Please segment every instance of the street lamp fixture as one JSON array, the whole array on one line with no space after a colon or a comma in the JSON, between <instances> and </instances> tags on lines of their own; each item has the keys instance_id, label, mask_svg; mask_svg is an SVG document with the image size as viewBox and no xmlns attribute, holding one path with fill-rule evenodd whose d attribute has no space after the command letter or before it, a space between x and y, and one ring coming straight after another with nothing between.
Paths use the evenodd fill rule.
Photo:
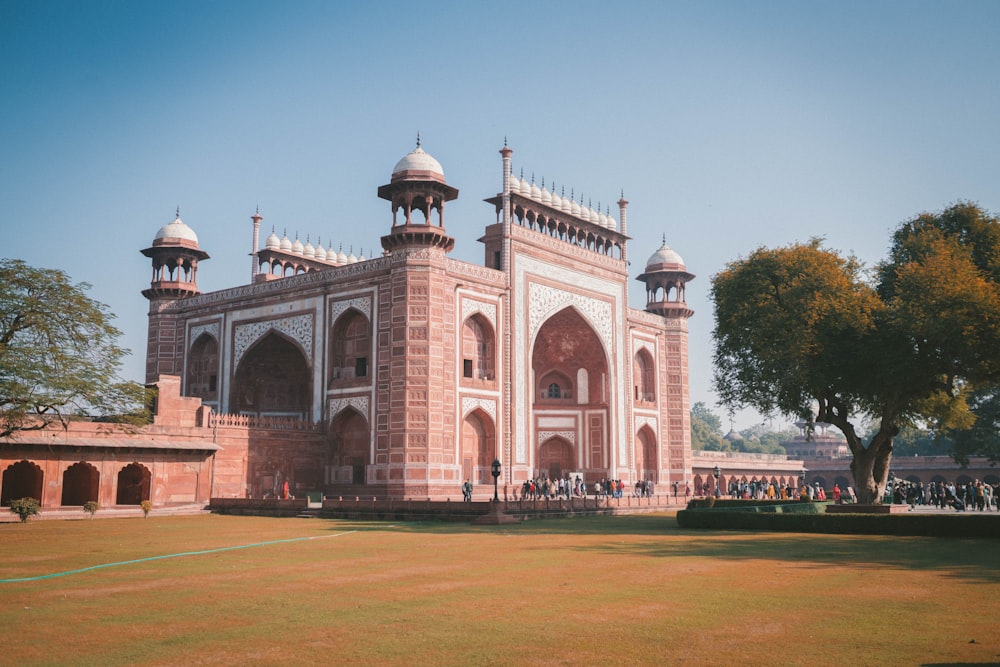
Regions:
<instances>
[{"instance_id":1,"label":"street lamp fixture","mask_svg":"<svg viewBox=\"0 0 1000 667\"><path fill-rule=\"evenodd\" d=\"M806 477L807 470L804 468L802 468L799 475L800 487L804 486Z\"/></svg>"},{"instance_id":2,"label":"street lamp fixture","mask_svg":"<svg viewBox=\"0 0 1000 667\"><path fill-rule=\"evenodd\" d=\"M495 459L491 466L491 473L494 479L494 496L493 503L499 503L498 492L498 479L501 473L501 464L499 460Z\"/></svg>"}]
</instances>

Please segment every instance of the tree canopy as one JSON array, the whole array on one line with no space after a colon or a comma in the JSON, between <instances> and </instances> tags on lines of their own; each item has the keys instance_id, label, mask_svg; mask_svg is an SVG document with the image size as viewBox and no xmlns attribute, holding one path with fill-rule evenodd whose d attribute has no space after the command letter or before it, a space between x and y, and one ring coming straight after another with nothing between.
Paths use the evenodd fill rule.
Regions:
<instances>
[{"instance_id":1,"label":"tree canopy","mask_svg":"<svg viewBox=\"0 0 1000 667\"><path fill-rule=\"evenodd\" d=\"M819 239L775 249L761 248L730 264L711 281L715 308L715 385L724 405L734 408L749 405L766 414L778 413L832 424L844 433L853 455L852 469L862 502L877 502L886 483L895 435L905 426L931 423L936 431L967 429L975 421L968 402L972 392L1000 384L1000 221L975 205L962 202L939 213L924 213L901 225L893 235L888 257L870 272L855 259L825 248ZM869 420L876 426L870 438L862 438L855 425Z\"/></svg>"},{"instance_id":2,"label":"tree canopy","mask_svg":"<svg viewBox=\"0 0 1000 667\"><path fill-rule=\"evenodd\" d=\"M113 317L105 305L90 298L85 293L91 286L85 283L72 284L66 274L58 270L35 268L20 260L0 258L0 437L8 437L19 431L39 429L80 416L98 416L124 421L137 421L145 418L145 388L134 382L122 381L118 376L121 360L129 352L117 344L120 333L111 323Z\"/></svg>"}]
</instances>

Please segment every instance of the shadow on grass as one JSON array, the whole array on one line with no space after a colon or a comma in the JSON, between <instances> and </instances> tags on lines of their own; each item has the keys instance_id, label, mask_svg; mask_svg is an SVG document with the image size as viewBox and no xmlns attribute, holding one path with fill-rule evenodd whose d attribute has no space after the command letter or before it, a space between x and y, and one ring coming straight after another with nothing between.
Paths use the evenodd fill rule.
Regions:
<instances>
[{"instance_id":1,"label":"shadow on grass","mask_svg":"<svg viewBox=\"0 0 1000 667\"><path fill-rule=\"evenodd\" d=\"M459 523L431 522L355 522L338 520L337 531L349 527L354 530L395 531L431 534L462 534L579 535L630 536L652 538L570 547L581 552L660 558L710 558L740 561L766 560L823 566L850 564L940 572L946 576L979 583L1000 583L1000 559L996 559L996 541L992 539L961 539L905 536L800 534L744 531L685 530L678 526L673 514L647 514L640 515L584 517L530 521L501 526L477 526Z\"/></svg>"}]
</instances>

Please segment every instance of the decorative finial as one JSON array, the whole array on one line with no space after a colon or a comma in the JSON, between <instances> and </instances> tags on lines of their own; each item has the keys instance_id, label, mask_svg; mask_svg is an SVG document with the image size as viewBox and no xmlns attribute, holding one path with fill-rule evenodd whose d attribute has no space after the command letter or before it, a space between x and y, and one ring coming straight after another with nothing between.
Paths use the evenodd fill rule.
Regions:
<instances>
[{"instance_id":1,"label":"decorative finial","mask_svg":"<svg viewBox=\"0 0 1000 667\"><path fill-rule=\"evenodd\" d=\"M176 208L176 218L179 219L180 217L179 208L179 204Z\"/></svg>"},{"instance_id":2,"label":"decorative finial","mask_svg":"<svg viewBox=\"0 0 1000 667\"><path fill-rule=\"evenodd\" d=\"M421 142L420 133L418 130L417 134L416 147L419 148L421 147Z\"/></svg>"},{"instance_id":3,"label":"decorative finial","mask_svg":"<svg viewBox=\"0 0 1000 667\"><path fill-rule=\"evenodd\" d=\"M663 233L662 238L662 243L665 247L666 246L666 242L665 233Z\"/></svg>"},{"instance_id":4,"label":"decorative finial","mask_svg":"<svg viewBox=\"0 0 1000 667\"><path fill-rule=\"evenodd\" d=\"M257 204L255 213L259 215L259 204Z\"/></svg>"},{"instance_id":5,"label":"decorative finial","mask_svg":"<svg viewBox=\"0 0 1000 667\"><path fill-rule=\"evenodd\" d=\"M504 141L504 147L507 148L508 146L507 137L505 134Z\"/></svg>"}]
</instances>

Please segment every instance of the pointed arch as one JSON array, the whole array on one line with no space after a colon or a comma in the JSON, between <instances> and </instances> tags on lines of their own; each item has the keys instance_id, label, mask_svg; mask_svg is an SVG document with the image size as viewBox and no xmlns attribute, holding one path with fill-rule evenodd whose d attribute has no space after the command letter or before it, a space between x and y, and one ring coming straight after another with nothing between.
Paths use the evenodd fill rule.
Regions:
<instances>
[{"instance_id":1,"label":"pointed arch","mask_svg":"<svg viewBox=\"0 0 1000 667\"><path fill-rule=\"evenodd\" d=\"M117 477L116 505L140 505L143 501L151 500L151 474L148 468L134 461L120 470Z\"/></svg>"},{"instance_id":2,"label":"pointed arch","mask_svg":"<svg viewBox=\"0 0 1000 667\"><path fill-rule=\"evenodd\" d=\"M338 316L332 327L330 341L330 362L329 371L330 385L338 384L360 378L368 378L370 374L371 335L371 324L369 318L355 307L350 307Z\"/></svg>"},{"instance_id":3,"label":"pointed arch","mask_svg":"<svg viewBox=\"0 0 1000 667\"><path fill-rule=\"evenodd\" d=\"M496 442L496 427L492 418L483 410L477 408L466 415L462 422L459 452L459 458L462 468L462 478L471 480L476 484L488 484L492 482L491 469L492 461L498 457Z\"/></svg>"},{"instance_id":4,"label":"pointed arch","mask_svg":"<svg viewBox=\"0 0 1000 667\"><path fill-rule=\"evenodd\" d=\"M659 468L657 452L657 440L654 432L648 425L644 425L636 434L634 458L634 465L638 480L659 482Z\"/></svg>"},{"instance_id":5,"label":"pointed arch","mask_svg":"<svg viewBox=\"0 0 1000 667\"><path fill-rule=\"evenodd\" d=\"M61 505L81 506L90 501L99 501L99 491L100 473L94 466L89 463L81 461L68 467L63 474Z\"/></svg>"},{"instance_id":6,"label":"pointed arch","mask_svg":"<svg viewBox=\"0 0 1000 667\"><path fill-rule=\"evenodd\" d=\"M559 378L564 378L569 388L582 376L579 371L584 369L587 380L586 395L577 396L576 404L606 405L609 396L608 375L609 366L606 353L599 335L586 319L572 306L567 306L550 317L540 326L532 345L532 370L537 382L535 396L549 398L563 398L572 397L574 393L564 394ZM555 397L552 383L559 384L559 395Z\"/></svg>"},{"instance_id":7,"label":"pointed arch","mask_svg":"<svg viewBox=\"0 0 1000 667\"><path fill-rule=\"evenodd\" d=\"M216 402L218 397L219 347L218 340L208 332L202 332L192 344L188 357L185 395L200 398L205 402Z\"/></svg>"},{"instance_id":8,"label":"pointed arch","mask_svg":"<svg viewBox=\"0 0 1000 667\"><path fill-rule=\"evenodd\" d=\"M577 468L576 463L576 453L574 445L564 438L556 436L548 439L541 443L538 448L538 468L540 473L547 475L549 479L559 479Z\"/></svg>"},{"instance_id":9,"label":"pointed arch","mask_svg":"<svg viewBox=\"0 0 1000 667\"><path fill-rule=\"evenodd\" d=\"M327 483L365 484L367 467L372 464L370 426L365 416L352 406L347 406L331 419L328 433L327 456Z\"/></svg>"},{"instance_id":10,"label":"pointed arch","mask_svg":"<svg viewBox=\"0 0 1000 667\"><path fill-rule=\"evenodd\" d=\"M654 402L656 398L655 365L651 354L644 348L640 348L636 353L633 359L633 370L634 398L637 402L650 403Z\"/></svg>"},{"instance_id":11,"label":"pointed arch","mask_svg":"<svg viewBox=\"0 0 1000 667\"><path fill-rule=\"evenodd\" d=\"M480 313L475 313L466 319L462 327L462 357L463 361L462 378L486 380L493 380L496 376L496 335L489 321Z\"/></svg>"},{"instance_id":12,"label":"pointed arch","mask_svg":"<svg viewBox=\"0 0 1000 667\"><path fill-rule=\"evenodd\" d=\"M235 373L230 401L231 409L241 414L289 416L309 420L311 412L311 371L305 354L297 343L276 330L271 330L257 341L243 356Z\"/></svg>"},{"instance_id":13,"label":"pointed arch","mask_svg":"<svg viewBox=\"0 0 1000 667\"><path fill-rule=\"evenodd\" d=\"M43 486L43 471L39 466L27 460L23 460L12 464L4 470L0 484L0 506L10 506L11 501L27 497L34 498L41 503Z\"/></svg>"}]
</instances>

